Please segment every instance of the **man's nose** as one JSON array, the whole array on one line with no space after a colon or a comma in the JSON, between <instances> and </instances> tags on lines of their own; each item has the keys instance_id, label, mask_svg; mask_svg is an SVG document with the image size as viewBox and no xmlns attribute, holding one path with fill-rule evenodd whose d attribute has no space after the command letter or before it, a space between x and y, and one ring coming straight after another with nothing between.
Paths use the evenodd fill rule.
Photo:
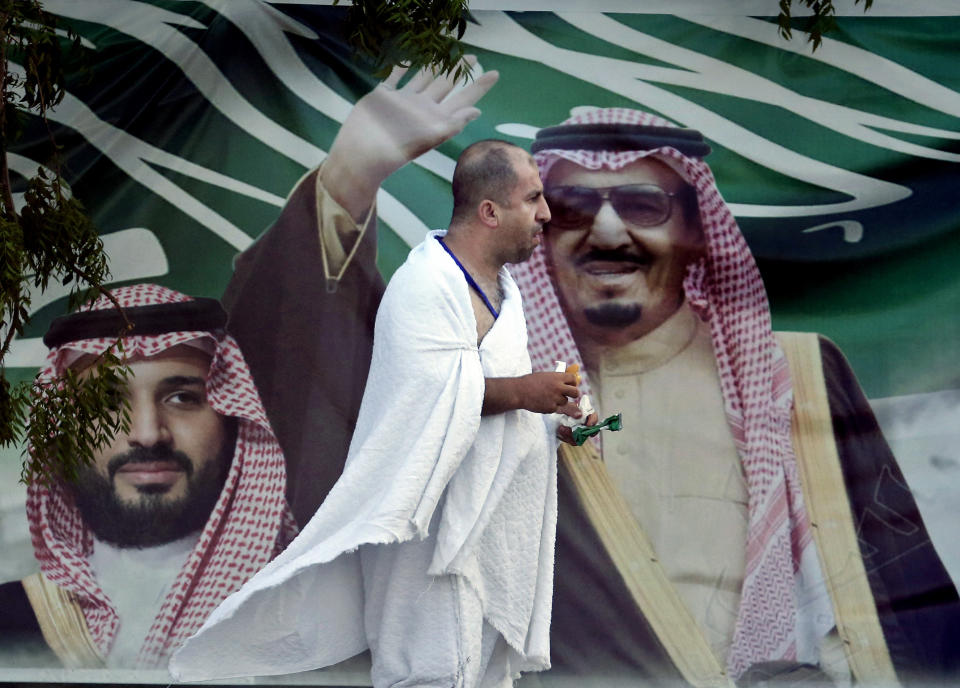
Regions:
<instances>
[{"instance_id":1,"label":"man's nose","mask_svg":"<svg viewBox=\"0 0 960 688\"><path fill-rule=\"evenodd\" d=\"M551 218L551 213L545 198L541 195L536 217L536 220L542 224L548 223Z\"/></svg>"},{"instance_id":2,"label":"man's nose","mask_svg":"<svg viewBox=\"0 0 960 688\"><path fill-rule=\"evenodd\" d=\"M163 414L156 404L149 402L141 402L131 401L130 430L128 434L128 443L132 446L150 447L160 444L166 444L170 442L171 436Z\"/></svg>"},{"instance_id":3,"label":"man's nose","mask_svg":"<svg viewBox=\"0 0 960 688\"><path fill-rule=\"evenodd\" d=\"M609 249L621 247L632 243L632 238L625 223L616 212L609 200L604 200L593 220L590 232L587 237L587 241L592 247Z\"/></svg>"}]
</instances>

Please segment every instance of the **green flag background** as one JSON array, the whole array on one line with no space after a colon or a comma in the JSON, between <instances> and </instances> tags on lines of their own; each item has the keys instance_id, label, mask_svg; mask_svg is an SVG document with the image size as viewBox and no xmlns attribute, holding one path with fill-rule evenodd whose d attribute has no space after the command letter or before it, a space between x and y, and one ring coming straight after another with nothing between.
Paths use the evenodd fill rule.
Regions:
<instances>
[{"instance_id":1,"label":"green flag background","mask_svg":"<svg viewBox=\"0 0 960 688\"><path fill-rule=\"evenodd\" d=\"M688 17L588 13L478 12L465 37L485 69L499 69L502 81L479 103L484 115L457 138L388 180L380 205L380 267L387 278L427 228L446 226L451 206L447 181L457 152L472 140L497 135L526 145L539 127L555 124L582 106L636 106L703 132L715 150L708 160L764 271L778 328L816 330L831 336L844 349L870 398L956 388L960 322L950 317L960 298L952 259L956 254L960 95L954 62L960 30L960 19L950 17L840 17L838 30L812 55L801 39L784 43L770 20L741 17ZM93 58L92 72L70 84L70 96L54 113L56 141L65 147L67 178L108 239L118 283L147 276L189 293L219 296L230 273L232 257L270 224L296 179L321 160L351 104L374 84L342 41L339 8L236 3L214 9L191 3L87 2L47 2L80 32ZM7 366L37 366L45 352L35 341L21 342ZM59 300L40 310L26 339L33 340L65 306ZM35 171L40 145L21 149L16 171ZM157 249L155 265L144 255L148 244Z\"/></svg>"},{"instance_id":2,"label":"green flag background","mask_svg":"<svg viewBox=\"0 0 960 688\"><path fill-rule=\"evenodd\" d=\"M769 292L776 329L822 331L844 350L894 444L939 548L956 579L960 570L960 551L949 532L960 487L960 456L953 428L960 417L960 200L960 73L957 69L960 16L845 16L815 54L798 36L790 44L778 37L774 19L743 16L520 12L477 11L464 37L484 70L499 69L501 80L479 104L483 114L460 135L392 176L378 198L378 266L386 279L429 228L446 227L451 209L449 181L458 152L478 138L499 137L527 146L538 128L557 123L582 106L617 106L641 108L702 132L713 148L708 161L760 264ZM86 204L104 237L116 284L149 280L195 295L220 297L231 273L233 258L271 224L296 180L321 161L352 104L375 84L341 37L343 9L303 3L55 0L44 3L80 33L92 67L69 81L69 94L51 116L72 192ZM0 491L4 556L3 581L33 570L15 453L3 457L4 486ZM52 318L66 310L62 291L36 297L34 320L4 365L17 376L31 376L45 357L41 337ZM46 134L33 122L32 135L10 159L18 189L46 158Z\"/></svg>"}]
</instances>

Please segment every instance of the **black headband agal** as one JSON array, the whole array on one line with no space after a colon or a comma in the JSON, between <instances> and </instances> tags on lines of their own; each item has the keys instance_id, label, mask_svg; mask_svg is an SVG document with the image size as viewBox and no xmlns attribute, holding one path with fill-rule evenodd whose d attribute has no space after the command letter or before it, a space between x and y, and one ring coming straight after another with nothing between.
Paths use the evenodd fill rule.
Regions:
<instances>
[{"instance_id":1,"label":"black headband agal","mask_svg":"<svg viewBox=\"0 0 960 688\"><path fill-rule=\"evenodd\" d=\"M663 147L672 147L688 157L703 158L712 151L699 131L683 128L613 123L557 125L539 130L531 147L531 153L536 153L546 149L606 151L622 151L651 150Z\"/></svg>"},{"instance_id":2,"label":"black headband agal","mask_svg":"<svg viewBox=\"0 0 960 688\"><path fill-rule=\"evenodd\" d=\"M199 297L190 301L130 307L123 307L123 312L134 328L122 336L154 335L184 331L213 331L223 329L227 322L227 313L216 299ZM43 339L44 343L50 349L73 341L117 336L125 329L125 320L114 307L101 310L82 311L55 318Z\"/></svg>"}]
</instances>

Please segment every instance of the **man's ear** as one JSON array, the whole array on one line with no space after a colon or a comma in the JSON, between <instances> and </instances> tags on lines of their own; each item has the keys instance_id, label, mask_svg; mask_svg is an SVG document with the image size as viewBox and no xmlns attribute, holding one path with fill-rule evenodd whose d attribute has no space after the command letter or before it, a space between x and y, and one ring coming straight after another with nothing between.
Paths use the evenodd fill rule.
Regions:
<instances>
[{"instance_id":1,"label":"man's ear","mask_svg":"<svg viewBox=\"0 0 960 688\"><path fill-rule=\"evenodd\" d=\"M483 224L492 228L499 226L499 207L495 202L489 199L484 199L479 205L477 211L477 216Z\"/></svg>"}]
</instances>

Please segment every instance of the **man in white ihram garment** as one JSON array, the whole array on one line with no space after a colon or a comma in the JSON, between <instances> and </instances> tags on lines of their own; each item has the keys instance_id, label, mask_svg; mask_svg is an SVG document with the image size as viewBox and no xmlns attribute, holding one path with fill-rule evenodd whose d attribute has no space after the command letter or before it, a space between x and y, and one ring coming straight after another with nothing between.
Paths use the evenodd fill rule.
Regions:
<instances>
[{"instance_id":1,"label":"man in white ihram garment","mask_svg":"<svg viewBox=\"0 0 960 688\"><path fill-rule=\"evenodd\" d=\"M542 226L550 217L536 165L528 153L508 142L487 140L468 147L458 161L453 181L454 211L449 230L430 233L392 278L378 312L370 373L344 473L319 510L290 547L215 611L202 629L175 654L169 669L178 681L294 672L326 666L370 648L374 686L508 686L520 672L548 669L556 506L556 474L552 420L538 414L559 412L577 418L578 376L563 372L531 372L519 291L503 265L526 260L542 239ZM441 104L448 92L417 76L400 91L429 92ZM469 107L493 82L488 78L464 107ZM378 88L393 90L397 76Z\"/></svg>"}]
</instances>

